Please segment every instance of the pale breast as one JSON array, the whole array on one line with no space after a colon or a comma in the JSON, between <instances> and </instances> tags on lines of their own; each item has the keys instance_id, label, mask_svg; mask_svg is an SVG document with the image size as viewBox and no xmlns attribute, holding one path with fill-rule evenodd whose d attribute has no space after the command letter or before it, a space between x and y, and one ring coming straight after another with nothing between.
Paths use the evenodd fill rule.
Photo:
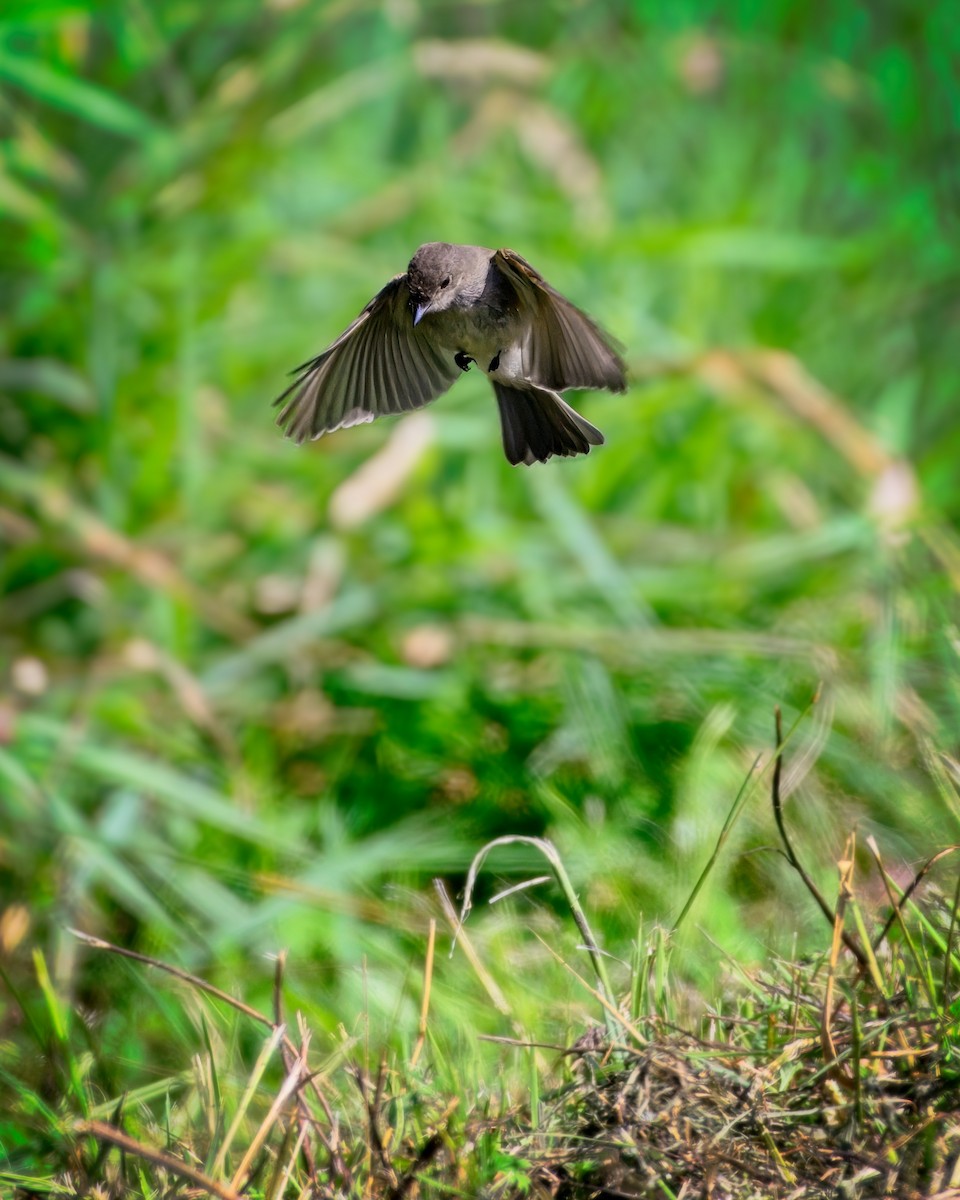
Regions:
<instances>
[{"instance_id":1,"label":"pale breast","mask_svg":"<svg viewBox=\"0 0 960 1200\"><path fill-rule=\"evenodd\" d=\"M431 330L432 336L453 354L462 351L485 373L507 381L523 379L521 345L522 325L516 313L496 312L479 303L467 310L450 309L435 315Z\"/></svg>"}]
</instances>

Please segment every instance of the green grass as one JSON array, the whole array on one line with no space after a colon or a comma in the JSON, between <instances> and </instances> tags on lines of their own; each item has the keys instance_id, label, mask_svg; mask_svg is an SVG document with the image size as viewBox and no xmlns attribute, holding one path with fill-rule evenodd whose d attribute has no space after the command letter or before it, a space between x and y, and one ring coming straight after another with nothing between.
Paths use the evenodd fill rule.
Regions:
<instances>
[{"instance_id":1,"label":"green grass","mask_svg":"<svg viewBox=\"0 0 960 1200\"><path fill-rule=\"evenodd\" d=\"M456 895L479 846L498 836L550 837L601 947L632 963L678 924L656 982L608 964L616 994L683 995L718 1004L730 963L751 976L776 953L794 962L822 951L821 913L782 854L768 792L778 706L790 731L782 808L798 856L832 904L835 863L850 829L874 838L896 881L956 837L960 808L960 536L955 113L957 33L949 5L855 5L563 4L109 3L7 0L0 15L0 957L0 1068L23 1083L38 1115L2 1144L13 1170L39 1171L46 1139L91 1106L186 1076L195 1053L246 1079L262 1039L225 1015L212 1051L198 1049L199 1007L140 968L81 947L68 927L173 963L271 1012L269 958L286 949L287 1011L301 1011L326 1054L350 1039L409 1061L436 876ZM630 393L577 399L608 442L585 458L516 471L504 463L489 389L472 372L415 425L384 420L298 449L279 436L270 405L294 365L324 347L423 240L512 245L624 343L633 381ZM503 1065L477 1033L561 1039L597 1007L532 932L584 972L588 963L559 937L563 901L547 889L484 901L544 868L521 843L496 852L469 927L510 1011L500 1013L466 960L438 953L431 1007L434 1096L464 1095ZM210 1079L189 1082L191 1112L168 1116L150 1100L141 1133L166 1146L168 1128L194 1129ZM396 466L406 437L423 440L393 491L375 495L357 472L376 454ZM509 1114L529 1090L530 1051L511 1050L495 1111ZM950 860L937 878L953 895Z\"/></svg>"}]
</instances>

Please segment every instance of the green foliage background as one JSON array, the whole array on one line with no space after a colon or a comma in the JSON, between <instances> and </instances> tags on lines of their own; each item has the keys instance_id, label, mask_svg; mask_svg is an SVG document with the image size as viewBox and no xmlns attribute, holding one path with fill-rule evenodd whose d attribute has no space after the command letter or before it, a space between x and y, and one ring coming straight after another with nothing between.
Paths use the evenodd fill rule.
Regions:
<instances>
[{"instance_id":1,"label":"green foliage background","mask_svg":"<svg viewBox=\"0 0 960 1200\"><path fill-rule=\"evenodd\" d=\"M845 833L855 822L904 864L958 836L959 463L957 26L948 3L580 3L38 2L5 0L0 16L0 782L3 968L29 1011L39 947L60 989L96 1017L118 1065L104 1095L147 1061L182 1061L194 1038L141 975L80 953L64 928L74 926L181 962L255 998L270 987L265 954L288 946L294 1000L330 1031L364 1008L383 1028L409 1028L435 874L456 890L472 853L492 834L549 832L609 945L623 949L640 922L675 919L758 752L769 758L775 703L791 725L788 816L827 890ZM624 343L634 382L628 395L580 397L608 443L585 458L525 470L506 465L488 385L471 372L411 435L388 420L297 449L278 434L269 405L291 367L323 348L423 240L512 245ZM754 792L686 931L680 961L698 987L710 989L723 953L750 960L816 921L777 855L760 771ZM525 929L553 921L525 892L473 921L489 965L530 1027L574 993ZM433 1002L463 1072L475 1049L462 1030L503 1025L460 959L441 962ZM492 860L511 882L533 865L518 854ZM397 464L405 475L392 494L373 494ZM354 475L377 453L385 455L375 479ZM5 1030L17 1041L21 1009L11 1001Z\"/></svg>"}]
</instances>

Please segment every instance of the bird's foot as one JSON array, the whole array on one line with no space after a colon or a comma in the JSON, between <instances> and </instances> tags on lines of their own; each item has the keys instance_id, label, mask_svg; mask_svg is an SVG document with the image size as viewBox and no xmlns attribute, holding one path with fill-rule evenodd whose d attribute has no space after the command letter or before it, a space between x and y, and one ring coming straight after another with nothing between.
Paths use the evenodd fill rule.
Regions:
<instances>
[{"instance_id":1,"label":"bird's foot","mask_svg":"<svg viewBox=\"0 0 960 1200\"><path fill-rule=\"evenodd\" d=\"M469 364L476 361L472 357L468 356L465 351L461 350L454 355L454 361L461 371L465 372L469 370Z\"/></svg>"},{"instance_id":2,"label":"bird's foot","mask_svg":"<svg viewBox=\"0 0 960 1200\"><path fill-rule=\"evenodd\" d=\"M499 369L502 351L501 349L491 361L488 368L488 373L492 373Z\"/></svg>"}]
</instances>

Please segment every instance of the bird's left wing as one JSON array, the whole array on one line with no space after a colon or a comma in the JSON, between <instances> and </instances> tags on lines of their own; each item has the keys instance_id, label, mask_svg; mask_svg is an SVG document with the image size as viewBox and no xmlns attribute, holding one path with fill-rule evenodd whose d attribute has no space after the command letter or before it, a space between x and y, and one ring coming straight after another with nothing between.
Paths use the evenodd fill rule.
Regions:
<instances>
[{"instance_id":1,"label":"bird's left wing","mask_svg":"<svg viewBox=\"0 0 960 1200\"><path fill-rule=\"evenodd\" d=\"M394 277L370 302L351 325L323 353L296 369L294 382L274 403L283 406L276 422L298 443L340 428L371 421L378 416L406 411L426 405L448 389L461 372L454 362L433 345L423 331L413 326L409 306L409 292L406 273Z\"/></svg>"},{"instance_id":2,"label":"bird's left wing","mask_svg":"<svg viewBox=\"0 0 960 1200\"><path fill-rule=\"evenodd\" d=\"M524 367L528 379L544 387L560 391L575 387L600 388L621 391L626 389L626 367L612 341L592 320L557 291L524 259L514 251L504 248L496 251L492 263L510 283L529 319L522 350Z\"/></svg>"}]
</instances>

